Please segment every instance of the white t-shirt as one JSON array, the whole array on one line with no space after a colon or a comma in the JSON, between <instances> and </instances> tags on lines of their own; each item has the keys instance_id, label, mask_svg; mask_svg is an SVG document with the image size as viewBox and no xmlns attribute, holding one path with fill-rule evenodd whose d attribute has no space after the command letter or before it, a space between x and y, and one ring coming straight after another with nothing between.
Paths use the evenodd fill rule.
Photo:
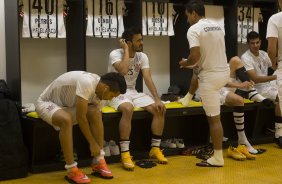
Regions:
<instances>
[{"instance_id":1,"label":"white t-shirt","mask_svg":"<svg viewBox=\"0 0 282 184\"><path fill-rule=\"evenodd\" d=\"M267 31L266 38L273 37L278 38L278 62L281 61L282 61L282 12L279 12L279 13L272 15L269 19L267 27Z\"/></svg>"},{"instance_id":2,"label":"white t-shirt","mask_svg":"<svg viewBox=\"0 0 282 184\"><path fill-rule=\"evenodd\" d=\"M87 0L88 18L86 34L88 36L96 37L109 38L114 38L121 37L122 34L124 30L123 17L124 1L122 0Z\"/></svg>"},{"instance_id":3,"label":"white t-shirt","mask_svg":"<svg viewBox=\"0 0 282 184\"><path fill-rule=\"evenodd\" d=\"M96 87L100 79L98 75L82 71L72 71L63 74L53 81L44 91L40 96L40 98L44 101L50 101L60 106L67 107L74 107L75 105L76 100L76 96L80 96L82 98L89 101L87 103L94 102L97 98L95 93Z\"/></svg>"},{"instance_id":4,"label":"white t-shirt","mask_svg":"<svg viewBox=\"0 0 282 184\"><path fill-rule=\"evenodd\" d=\"M261 50L259 52L259 56L254 56L256 55L252 54L250 50L247 50L241 57L242 62L244 63L244 67L245 67L247 71L252 70L254 70L258 76L267 76L268 74L268 68L272 66L271 61L266 52ZM262 87L266 85L270 82L266 82L264 83L259 83L255 84L255 87Z\"/></svg>"},{"instance_id":5,"label":"white t-shirt","mask_svg":"<svg viewBox=\"0 0 282 184\"><path fill-rule=\"evenodd\" d=\"M225 50L224 30L216 23L207 19L200 19L197 23L191 26L188 31L187 36L189 43L190 48L196 47L200 47L201 57L198 64L199 66L199 77L208 73L213 72L222 72L230 70L227 63L226 51Z\"/></svg>"},{"instance_id":6,"label":"white t-shirt","mask_svg":"<svg viewBox=\"0 0 282 184\"><path fill-rule=\"evenodd\" d=\"M23 6L23 11L24 15L23 18L23 22L22 37L27 38L65 38L66 34L63 15L64 6L65 0L51 0L47 1L39 0L23 0L19 4Z\"/></svg>"},{"instance_id":7,"label":"white t-shirt","mask_svg":"<svg viewBox=\"0 0 282 184\"><path fill-rule=\"evenodd\" d=\"M146 54L142 52L136 52L134 58L129 58L129 70L128 72L124 77L127 85L127 89L135 89L136 81L139 74L141 68L142 69L149 68L149 62L148 58ZM114 50L110 53L109 58L108 72L117 72L114 67L113 64L119 61L123 61L122 60L124 54L124 50L122 49L118 49Z\"/></svg>"},{"instance_id":8,"label":"white t-shirt","mask_svg":"<svg viewBox=\"0 0 282 184\"><path fill-rule=\"evenodd\" d=\"M149 2L145 1L147 2L142 2L142 31L143 35L154 36L162 36L166 35L168 36L172 36L174 35L173 24L173 15L175 14L172 3L158 2Z\"/></svg>"}]
</instances>

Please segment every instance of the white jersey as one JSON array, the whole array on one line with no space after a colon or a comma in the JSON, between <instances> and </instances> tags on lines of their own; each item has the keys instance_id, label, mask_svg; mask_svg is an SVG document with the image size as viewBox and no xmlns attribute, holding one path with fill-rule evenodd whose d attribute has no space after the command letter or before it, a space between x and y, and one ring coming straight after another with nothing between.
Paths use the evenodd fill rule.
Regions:
<instances>
[{"instance_id":1,"label":"white jersey","mask_svg":"<svg viewBox=\"0 0 282 184\"><path fill-rule=\"evenodd\" d=\"M139 74L141 68L142 69L149 68L149 62L148 58L146 54L142 52L136 52L134 58L129 58L129 70L128 72L124 77L127 85L127 89L135 89L136 81ZM124 50L122 49L118 49L114 50L110 53L109 58L108 72L117 72L114 67L113 64L119 61L123 61L122 60L124 54Z\"/></svg>"},{"instance_id":2,"label":"white jersey","mask_svg":"<svg viewBox=\"0 0 282 184\"><path fill-rule=\"evenodd\" d=\"M261 50L259 52L259 56L254 56L256 55L252 54L250 50L247 50L241 57L242 62L244 63L244 67L245 67L247 71L252 70L254 70L257 75L260 76L267 76L268 74L268 68L272 66L271 61L266 52ZM255 84L255 87L262 87L268 83L270 82L265 82L267 83L259 83Z\"/></svg>"},{"instance_id":3,"label":"white jersey","mask_svg":"<svg viewBox=\"0 0 282 184\"><path fill-rule=\"evenodd\" d=\"M203 75L210 72L220 72L229 71L229 66L228 68L226 53L225 49L224 30L216 23L207 19L200 19L197 23L191 26L188 31L187 36L189 43L190 48L196 47L200 47L201 57L198 63L199 69L199 76Z\"/></svg>"},{"instance_id":4,"label":"white jersey","mask_svg":"<svg viewBox=\"0 0 282 184\"><path fill-rule=\"evenodd\" d=\"M204 6L205 8L205 17L210 20L215 21L222 29L223 31L224 29L224 10L223 6L210 5L206 5Z\"/></svg>"},{"instance_id":5,"label":"white jersey","mask_svg":"<svg viewBox=\"0 0 282 184\"><path fill-rule=\"evenodd\" d=\"M95 91L100 78L98 75L82 71L72 71L64 74L63 74L53 81L44 91L40 96L40 98L44 101L50 101L60 106L65 107L74 107L75 105L76 100L76 96L80 96L82 98L86 100L90 103L95 101L97 97L96 96Z\"/></svg>"},{"instance_id":6,"label":"white jersey","mask_svg":"<svg viewBox=\"0 0 282 184\"><path fill-rule=\"evenodd\" d=\"M238 29L237 27L238 32L237 37L237 41L240 43L245 43L247 42L247 38L246 37L249 32L254 31L259 32L258 27L258 23L261 16L261 13L260 8L256 8L248 6L239 6L238 9L238 25L237 23Z\"/></svg>"},{"instance_id":7,"label":"white jersey","mask_svg":"<svg viewBox=\"0 0 282 184\"><path fill-rule=\"evenodd\" d=\"M278 38L278 61L282 61L282 12L275 14L270 17L268 23L267 28L267 32L266 36L267 38L272 37Z\"/></svg>"},{"instance_id":8,"label":"white jersey","mask_svg":"<svg viewBox=\"0 0 282 184\"><path fill-rule=\"evenodd\" d=\"M124 30L123 17L124 0L87 0L88 14L88 18L86 34L88 36L104 38L114 38L121 37L122 34Z\"/></svg>"},{"instance_id":9,"label":"white jersey","mask_svg":"<svg viewBox=\"0 0 282 184\"><path fill-rule=\"evenodd\" d=\"M147 2L147 1L142 3L142 31L143 35L156 36L161 36L163 35L172 36L174 35L173 24L173 14L175 13L173 8L173 4L172 3L158 2Z\"/></svg>"},{"instance_id":10,"label":"white jersey","mask_svg":"<svg viewBox=\"0 0 282 184\"><path fill-rule=\"evenodd\" d=\"M64 7L64 0L22 0L22 4L23 10L23 22L22 37L27 38L65 38L66 36L63 13Z\"/></svg>"}]
</instances>

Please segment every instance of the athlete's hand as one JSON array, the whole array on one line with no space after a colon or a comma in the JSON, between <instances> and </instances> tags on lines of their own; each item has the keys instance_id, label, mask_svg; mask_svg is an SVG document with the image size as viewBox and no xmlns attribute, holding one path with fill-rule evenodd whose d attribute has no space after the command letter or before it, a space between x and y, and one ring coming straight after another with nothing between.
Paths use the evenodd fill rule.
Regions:
<instances>
[{"instance_id":1,"label":"athlete's hand","mask_svg":"<svg viewBox=\"0 0 282 184\"><path fill-rule=\"evenodd\" d=\"M155 103L155 105L157 109L158 112L164 113L165 109L165 105L160 101L162 100L157 100Z\"/></svg>"},{"instance_id":2,"label":"athlete's hand","mask_svg":"<svg viewBox=\"0 0 282 184\"><path fill-rule=\"evenodd\" d=\"M119 42L120 43L120 47L124 49L124 50L128 49L128 46L125 39L120 39Z\"/></svg>"},{"instance_id":3,"label":"athlete's hand","mask_svg":"<svg viewBox=\"0 0 282 184\"><path fill-rule=\"evenodd\" d=\"M252 81L246 81L240 84L242 86L239 88L248 89L253 88L254 84L254 82Z\"/></svg>"},{"instance_id":4,"label":"athlete's hand","mask_svg":"<svg viewBox=\"0 0 282 184\"><path fill-rule=\"evenodd\" d=\"M90 147L91 156L95 156L93 157L98 156L100 155L100 148L96 142L93 143L89 145Z\"/></svg>"},{"instance_id":5,"label":"athlete's hand","mask_svg":"<svg viewBox=\"0 0 282 184\"><path fill-rule=\"evenodd\" d=\"M180 68L185 68L186 67L188 63L187 64L187 59L186 58L182 58L179 62Z\"/></svg>"}]
</instances>

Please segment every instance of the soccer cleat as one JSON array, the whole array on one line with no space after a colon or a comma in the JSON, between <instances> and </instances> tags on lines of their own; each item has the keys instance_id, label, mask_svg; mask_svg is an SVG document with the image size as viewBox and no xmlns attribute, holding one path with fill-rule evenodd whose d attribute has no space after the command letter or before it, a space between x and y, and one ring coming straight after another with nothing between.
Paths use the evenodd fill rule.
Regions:
<instances>
[{"instance_id":1,"label":"soccer cleat","mask_svg":"<svg viewBox=\"0 0 282 184\"><path fill-rule=\"evenodd\" d=\"M152 147L149 153L149 157L152 158L156 159L159 164L167 164L168 162L167 158L165 158L162 152L159 147Z\"/></svg>"},{"instance_id":2,"label":"soccer cleat","mask_svg":"<svg viewBox=\"0 0 282 184\"><path fill-rule=\"evenodd\" d=\"M229 147L227 151L227 155L232 158L236 160L240 160L241 161L246 160L246 156L240 152L239 152L237 148L230 146Z\"/></svg>"},{"instance_id":3,"label":"soccer cleat","mask_svg":"<svg viewBox=\"0 0 282 184\"><path fill-rule=\"evenodd\" d=\"M91 174L95 176L98 176L105 179L111 179L113 178L113 174L112 173L109 169L106 163L105 159L101 159L99 162L101 163L97 164L92 164L91 167L93 172Z\"/></svg>"},{"instance_id":4,"label":"soccer cleat","mask_svg":"<svg viewBox=\"0 0 282 184\"><path fill-rule=\"evenodd\" d=\"M73 183L79 184L90 183L91 181L81 170L76 167L72 168L71 168L70 172L66 175L68 176L65 176L65 179L70 182Z\"/></svg>"},{"instance_id":5,"label":"soccer cleat","mask_svg":"<svg viewBox=\"0 0 282 184\"><path fill-rule=\"evenodd\" d=\"M257 156L253 154L249 153L249 152L246 147L245 145L238 145L237 150L244 155L245 155L247 159L253 159L251 160L256 159Z\"/></svg>"},{"instance_id":6,"label":"soccer cleat","mask_svg":"<svg viewBox=\"0 0 282 184\"><path fill-rule=\"evenodd\" d=\"M125 170L133 171L135 166L130 155L130 152L128 151L124 152L122 152L121 155L121 159L122 165Z\"/></svg>"}]
</instances>

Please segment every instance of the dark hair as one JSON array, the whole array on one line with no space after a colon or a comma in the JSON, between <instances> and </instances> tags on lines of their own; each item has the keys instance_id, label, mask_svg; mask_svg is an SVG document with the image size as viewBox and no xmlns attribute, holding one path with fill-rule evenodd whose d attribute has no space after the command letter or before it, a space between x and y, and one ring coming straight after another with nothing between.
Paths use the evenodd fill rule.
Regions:
<instances>
[{"instance_id":1,"label":"dark hair","mask_svg":"<svg viewBox=\"0 0 282 184\"><path fill-rule=\"evenodd\" d=\"M101 76L100 81L105 84L109 86L110 87L110 91L117 92L121 92L119 93L124 94L126 91L126 87L127 89L126 83L124 77L120 74L115 72L112 72L108 73L104 74L106 75Z\"/></svg>"},{"instance_id":2,"label":"dark hair","mask_svg":"<svg viewBox=\"0 0 282 184\"><path fill-rule=\"evenodd\" d=\"M190 2L186 4L186 10L190 13L192 13L194 11L200 16L205 16L205 10L204 3L200 0L191 0Z\"/></svg>"},{"instance_id":3,"label":"dark hair","mask_svg":"<svg viewBox=\"0 0 282 184\"><path fill-rule=\"evenodd\" d=\"M256 32L254 31L252 31L248 33L247 36L247 42L249 42L251 40L259 38L260 40L260 35Z\"/></svg>"},{"instance_id":4,"label":"dark hair","mask_svg":"<svg viewBox=\"0 0 282 184\"><path fill-rule=\"evenodd\" d=\"M127 29L123 32L122 37L122 39L125 39L127 41L131 41L132 43L133 36L137 34L142 34L142 33L141 29L133 27L128 29Z\"/></svg>"}]
</instances>

